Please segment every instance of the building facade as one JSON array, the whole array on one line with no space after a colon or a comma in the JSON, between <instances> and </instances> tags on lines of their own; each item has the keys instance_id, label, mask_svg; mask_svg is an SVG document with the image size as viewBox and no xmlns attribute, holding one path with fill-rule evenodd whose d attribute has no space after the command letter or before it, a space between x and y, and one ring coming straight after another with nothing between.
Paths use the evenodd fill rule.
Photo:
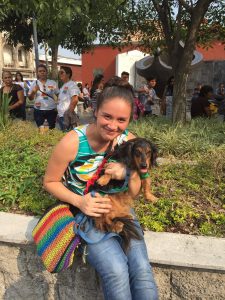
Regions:
<instances>
[{"instance_id":1,"label":"building facade","mask_svg":"<svg viewBox=\"0 0 225 300\"><path fill-rule=\"evenodd\" d=\"M142 59L146 54L133 47L129 47L124 48L120 51L117 49L113 49L105 45L97 45L93 50L82 55L82 81L91 84L96 73L103 73L106 81L113 76L116 75L120 76L122 70L130 73L130 83L136 87L144 83L145 82L145 78L137 74L136 67L136 62ZM215 42L210 48L206 49L199 47L195 49L202 54L203 58L202 62L193 67L188 79L187 90L188 96L192 94L194 88L198 82L204 84L212 85L214 89L217 88L219 83L221 82L225 83L225 52L223 43L219 42ZM163 86L159 91L157 86L156 89L158 92L159 96L161 96L160 90L163 90ZM162 85L165 85L165 79Z\"/></svg>"},{"instance_id":2,"label":"building facade","mask_svg":"<svg viewBox=\"0 0 225 300\"><path fill-rule=\"evenodd\" d=\"M19 45L15 47L8 44L7 43L4 37L4 33L0 33L0 72L2 75L2 71L6 70L10 71L13 75L14 76L17 71L21 72L24 78L29 79L31 79L35 77L34 57L32 51L26 51L23 46Z\"/></svg>"}]
</instances>

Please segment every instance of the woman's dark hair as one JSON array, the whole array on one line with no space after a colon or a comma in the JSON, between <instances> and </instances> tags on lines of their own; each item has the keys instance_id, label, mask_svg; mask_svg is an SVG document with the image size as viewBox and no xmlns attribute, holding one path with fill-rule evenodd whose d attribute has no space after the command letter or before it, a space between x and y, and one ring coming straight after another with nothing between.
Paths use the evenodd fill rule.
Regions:
<instances>
[{"instance_id":1,"label":"woman's dark hair","mask_svg":"<svg viewBox=\"0 0 225 300\"><path fill-rule=\"evenodd\" d=\"M199 96L205 97L203 96L205 96L210 92L214 93L213 92L213 90L212 86L206 85L204 85L200 90Z\"/></svg>"},{"instance_id":2,"label":"woman's dark hair","mask_svg":"<svg viewBox=\"0 0 225 300\"><path fill-rule=\"evenodd\" d=\"M22 83L23 81L23 77L22 73L18 71L17 73L16 71L15 77L15 81L18 82L17 76L18 74L21 78Z\"/></svg>"},{"instance_id":3,"label":"woman's dark hair","mask_svg":"<svg viewBox=\"0 0 225 300\"><path fill-rule=\"evenodd\" d=\"M156 76L150 76L145 79L148 81L157 80Z\"/></svg>"},{"instance_id":4,"label":"woman's dark hair","mask_svg":"<svg viewBox=\"0 0 225 300\"><path fill-rule=\"evenodd\" d=\"M83 88L82 83L77 83L77 85L81 92L82 92Z\"/></svg>"},{"instance_id":5,"label":"woman's dark hair","mask_svg":"<svg viewBox=\"0 0 225 300\"><path fill-rule=\"evenodd\" d=\"M5 73L11 74L10 75L12 78L12 73L11 72L7 70L3 70L2 73L2 80Z\"/></svg>"},{"instance_id":6,"label":"woman's dark hair","mask_svg":"<svg viewBox=\"0 0 225 300\"><path fill-rule=\"evenodd\" d=\"M39 64L37 68L37 71L39 68L43 68L47 71L46 72L48 71L46 65L42 64Z\"/></svg>"},{"instance_id":7,"label":"woman's dark hair","mask_svg":"<svg viewBox=\"0 0 225 300\"><path fill-rule=\"evenodd\" d=\"M173 76L169 77L169 78L167 82L168 85L171 84L171 81L174 80L174 76Z\"/></svg>"},{"instance_id":8,"label":"woman's dark hair","mask_svg":"<svg viewBox=\"0 0 225 300\"><path fill-rule=\"evenodd\" d=\"M109 81L105 83L104 87L101 93L99 93L97 100L97 106L96 110L98 111L101 107L103 103L110 99L117 97L124 99L124 100L130 104L131 108L131 115L133 112L133 107L134 103L133 90L131 85L123 80L119 77L117 76L113 76Z\"/></svg>"},{"instance_id":9,"label":"woman's dark hair","mask_svg":"<svg viewBox=\"0 0 225 300\"><path fill-rule=\"evenodd\" d=\"M72 77L72 69L70 67L64 66L60 66L60 69L63 69L68 76L69 74L69 79L73 78Z\"/></svg>"},{"instance_id":10,"label":"woman's dark hair","mask_svg":"<svg viewBox=\"0 0 225 300\"><path fill-rule=\"evenodd\" d=\"M90 96L91 98L98 87L99 83L101 82L104 77L105 76L101 74L97 74L99 75L96 75L93 81L93 82L90 92Z\"/></svg>"}]
</instances>

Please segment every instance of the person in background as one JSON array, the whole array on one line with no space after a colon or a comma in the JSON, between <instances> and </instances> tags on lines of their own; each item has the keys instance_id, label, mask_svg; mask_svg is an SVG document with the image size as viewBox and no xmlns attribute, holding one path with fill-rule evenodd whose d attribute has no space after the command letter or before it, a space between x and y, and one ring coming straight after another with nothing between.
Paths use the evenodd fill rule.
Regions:
<instances>
[{"instance_id":1,"label":"person in background","mask_svg":"<svg viewBox=\"0 0 225 300\"><path fill-rule=\"evenodd\" d=\"M58 120L60 128L62 131L69 130L71 126L72 128L77 122L77 111L78 97L80 94L80 90L75 82L71 80L72 76L72 69L69 67L65 66L61 66L60 68L59 75L60 80L63 82L63 86L60 89L60 91L58 97L58 103L57 107L58 115ZM68 118L71 121L67 122Z\"/></svg>"},{"instance_id":2,"label":"person in background","mask_svg":"<svg viewBox=\"0 0 225 300\"><path fill-rule=\"evenodd\" d=\"M133 96L134 103L133 108L133 120L136 121L142 116L143 116L144 112L144 105L143 105L138 97L137 92L135 92L133 87L130 83L130 86ZM129 84L129 73L125 71L124 70L121 74L121 78L125 83Z\"/></svg>"},{"instance_id":3,"label":"person in background","mask_svg":"<svg viewBox=\"0 0 225 300\"><path fill-rule=\"evenodd\" d=\"M78 82L77 85L80 91L80 93L78 97L77 111L78 115L79 116L83 115L85 108L84 101L83 90L83 86L81 82Z\"/></svg>"},{"instance_id":4,"label":"person in background","mask_svg":"<svg viewBox=\"0 0 225 300\"><path fill-rule=\"evenodd\" d=\"M129 83L129 73L125 71L124 70L121 74L121 76L122 80L123 80L128 83Z\"/></svg>"},{"instance_id":5,"label":"person in background","mask_svg":"<svg viewBox=\"0 0 225 300\"><path fill-rule=\"evenodd\" d=\"M145 108L144 115L145 116L150 116L153 114L152 109L153 111L152 107L156 104L157 104L157 96L154 87L155 87L157 82L155 77L153 76L148 78L148 83L142 87L138 89L137 88L137 92L144 94L143 93L145 94L144 104L143 102Z\"/></svg>"},{"instance_id":6,"label":"person in background","mask_svg":"<svg viewBox=\"0 0 225 300\"><path fill-rule=\"evenodd\" d=\"M98 168L101 164L107 151L114 148L122 143L135 137L132 133L127 130L133 111L133 95L129 84L124 83L124 81L112 78L105 86L99 96L95 112L95 122L81 126L68 133L64 137L58 144L54 150L48 164L43 183L46 190L55 197L76 207L89 217L98 217L110 211L111 207L110 200L107 195L103 196L97 193L93 196L90 192L84 194L88 182L93 176ZM87 244L87 260L92 267L98 272L103 287L104 299L109 300L145 300L158 300L158 294L153 276L141 227L134 214L134 221L141 236L140 240L132 239L128 251L125 253L122 247L120 238L112 233L107 237L103 231L96 230L93 226L86 230L88 237L92 239L106 238L95 244ZM105 169L106 174L111 174L115 180L124 180L126 172L126 166L117 162L110 162ZM129 191L132 197L136 197L140 191L141 183L140 177L136 171L131 171L130 178L128 184ZM64 173L69 175L63 177ZM61 177L65 178L64 183Z\"/></svg>"},{"instance_id":7,"label":"person in background","mask_svg":"<svg viewBox=\"0 0 225 300\"><path fill-rule=\"evenodd\" d=\"M168 79L167 84L164 90L162 103L161 104L161 110L162 114L171 119L172 118L172 114L173 98L173 94L174 80L174 76L172 76Z\"/></svg>"},{"instance_id":8,"label":"person in background","mask_svg":"<svg viewBox=\"0 0 225 300\"><path fill-rule=\"evenodd\" d=\"M55 128L57 112L56 109L56 103L55 98L59 92L57 83L53 80L47 79L47 69L45 65L41 64L37 67L37 80L33 81L30 87L28 94L29 99L34 101L34 119L38 127L42 126L46 119L49 125L49 129Z\"/></svg>"},{"instance_id":9,"label":"person in background","mask_svg":"<svg viewBox=\"0 0 225 300\"><path fill-rule=\"evenodd\" d=\"M192 98L191 107L191 116L192 118L201 117L209 117L212 115L212 111L210 109L210 101L208 100L212 100L214 98L213 89L212 87L208 85L204 85L201 89L198 97L196 98Z\"/></svg>"},{"instance_id":10,"label":"person in background","mask_svg":"<svg viewBox=\"0 0 225 300\"><path fill-rule=\"evenodd\" d=\"M95 112L97 105L97 98L99 94L102 90L104 85L104 76L101 74L97 74L99 75L96 75L93 81L93 83L90 92L91 105L93 110L93 112Z\"/></svg>"},{"instance_id":11,"label":"person in background","mask_svg":"<svg viewBox=\"0 0 225 300\"><path fill-rule=\"evenodd\" d=\"M11 98L9 104L9 111L11 118L16 119L14 118L18 118L20 119L25 120L23 105L24 107L24 92L21 86L13 83L12 75L10 71L3 71L2 75L3 85L0 90L0 93L7 95Z\"/></svg>"},{"instance_id":12,"label":"person in background","mask_svg":"<svg viewBox=\"0 0 225 300\"><path fill-rule=\"evenodd\" d=\"M89 87L88 83L86 83L83 89L84 106L84 110L86 110L90 105L90 94Z\"/></svg>"},{"instance_id":13,"label":"person in background","mask_svg":"<svg viewBox=\"0 0 225 300\"><path fill-rule=\"evenodd\" d=\"M16 72L15 76L15 80L14 82L22 87L24 92L24 103L22 109L23 109L24 117L23 119L26 120L26 103L27 93L29 89L27 83L23 80L23 76L21 72Z\"/></svg>"},{"instance_id":14,"label":"person in background","mask_svg":"<svg viewBox=\"0 0 225 300\"><path fill-rule=\"evenodd\" d=\"M193 92L192 99L194 98L198 98L199 96L199 95L202 85L201 83L197 83L196 87L195 87Z\"/></svg>"},{"instance_id":15,"label":"person in background","mask_svg":"<svg viewBox=\"0 0 225 300\"><path fill-rule=\"evenodd\" d=\"M225 90L223 82L222 84L221 82L216 90L216 95L219 95L223 97L224 100L225 96Z\"/></svg>"}]
</instances>

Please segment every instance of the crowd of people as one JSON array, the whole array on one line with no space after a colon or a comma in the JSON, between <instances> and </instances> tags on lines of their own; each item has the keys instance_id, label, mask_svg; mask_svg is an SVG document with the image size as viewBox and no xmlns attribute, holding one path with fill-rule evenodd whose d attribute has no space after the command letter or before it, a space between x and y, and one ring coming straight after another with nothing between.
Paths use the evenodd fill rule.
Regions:
<instances>
[{"instance_id":1,"label":"crowd of people","mask_svg":"<svg viewBox=\"0 0 225 300\"><path fill-rule=\"evenodd\" d=\"M44 178L44 186L46 190L58 199L76 207L86 215L90 217L98 217L102 214L109 212L111 208L110 199L105 195L85 193L87 182L91 180L97 169L109 151L115 148L123 142L135 137L127 128L131 119L136 120L142 117L147 117L163 115L171 119L173 107L173 96L174 76L170 77L166 85L161 100L157 95L155 89L157 82L156 77L149 77L146 84L135 89L129 82L129 73L125 71L121 73L121 77L115 76L105 84L103 74L96 75L90 88L87 82L84 87L72 80L72 69L61 65L59 72L59 79L62 85L59 89L57 82L49 79L46 65L40 64L37 69L37 80L33 81L29 88L21 73L17 72L14 81L11 72L3 71L1 92L10 96L9 110L12 118L26 119L26 100L27 96L34 104L34 119L38 127L42 126L47 119L50 130L56 127L56 121L62 131L69 131L56 146L49 161ZM87 245L87 260L95 269L101 278L105 299L158 299L157 288L153 276L141 227L133 211L132 211L137 228L141 238L137 240L133 239L127 252L123 250L123 243L117 234L107 239L102 238L101 242ZM224 85L220 84L215 94L211 86L198 84L194 90L191 105L191 112L192 118L199 117L210 117L219 107L219 111L222 115L225 100ZM126 168L123 164L116 162L111 162L105 166L105 174L110 174L114 180L124 180L126 175ZM141 178L135 170L129 176L128 189L133 198L138 195L141 185ZM94 119L93 123L75 127L79 124L78 109L79 105L83 107L84 112L88 110L93 113ZM104 232L99 232L94 228L88 231L90 236L104 236Z\"/></svg>"},{"instance_id":2,"label":"crowd of people","mask_svg":"<svg viewBox=\"0 0 225 300\"><path fill-rule=\"evenodd\" d=\"M84 86L72 80L72 71L70 67L65 66L61 66L59 72L59 81L62 85L59 90L57 81L48 79L48 70L44 64L40 64L37 69L37 78L29 87L27 82L23 80L23 76L20 72L16 72L14 81L10 71L3 71L2 78L3 83L0 92L7 94L11 97L9 106L10 116L13 118L19 118L26 121L26 99L33 101L34 107L34 119L38 127L42 126L46 120L50 129L52 129L58 124L58 128L65 132L70 129L79 124L79 113L84 113L87 111L92 110L94 116L96 110L98 98L104 87L104 74L99 74L94 77L91 88L87 82ZM136 89L131 85L134 101L133 116L133 120L137 120L142 117L163 115L170 119L172 118L173 104L173 98L174 76L171 76L168 80L160 99L157 95L155 89L157 85L157 78L152 76L148 78L146 83ZM221 119L225 120L225 99L224 84L221 82L215 92L211 86L198 83L194 89L191 101L191 118L202 117L210 117L215 114L219 115ZM129 84L129 72L123 71L120 78L125 82Z\"/></svg>"}]
</instances>

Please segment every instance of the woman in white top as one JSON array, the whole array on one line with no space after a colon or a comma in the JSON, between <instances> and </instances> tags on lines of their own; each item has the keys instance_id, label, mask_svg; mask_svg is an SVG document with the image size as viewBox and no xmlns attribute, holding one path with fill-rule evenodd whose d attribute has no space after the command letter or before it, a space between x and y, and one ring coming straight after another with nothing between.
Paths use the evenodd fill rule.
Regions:
<instances>
[{"instance_id":1,"label":"woman in white top","mask_svg":"<svg viewBox=\"0 0 225 300\"><path fill-rule=\"evenodd\" d=\"M63 82L63 86L60 89L60 91L58 97L58 103L57 108L58 114L58 118L60 129L64 131L64 130L69 129L67 125L66 123L65 125L65 113L70 115L71 119L74 115L74 118L76 118L77 109L78 97L79 93L80 95L80 90L75 82L71 80L72 76L72 70L70 67L62 66L60 67L59 76L60 80Z\"/></svg>"},{"instance_id":2,"label":"woman in white top","mask_svg":"<svg viewBox=\"0 0 225 300\"><path fill-rule=\"evenodd\" d=\"M48 122L50 130L51 129L55 128L56 118L57 115L55 98L58 93L58 87L57 83L53 80L47 79L47 70L46 65L40 64L37 69L37 74L38 80L34 81L31 85L29 91L28 96L30 100L34 100L34 119L38 127L44 124L45 118Z\"/></svg>"}]
</instances>

